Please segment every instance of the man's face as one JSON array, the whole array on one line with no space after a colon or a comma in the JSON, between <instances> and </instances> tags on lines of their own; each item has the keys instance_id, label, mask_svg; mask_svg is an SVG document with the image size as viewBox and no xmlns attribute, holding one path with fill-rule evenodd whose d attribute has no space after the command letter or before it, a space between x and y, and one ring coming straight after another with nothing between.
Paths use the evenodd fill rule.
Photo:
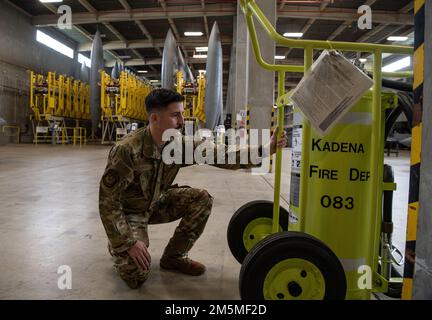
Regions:
<instances>
[{"instance_id":1,"label":"man's face","mask_svg":"<svg viewBox=\"0 0 432 320\"><path fill-rule=\"evenodd\" d=\"M157 125L161 133L168 129L175 129L182 130L184 125L184 108L182 102L173 102L169 104L165 110L158 112L158 116Z\"/></svg>"}]
</instances>

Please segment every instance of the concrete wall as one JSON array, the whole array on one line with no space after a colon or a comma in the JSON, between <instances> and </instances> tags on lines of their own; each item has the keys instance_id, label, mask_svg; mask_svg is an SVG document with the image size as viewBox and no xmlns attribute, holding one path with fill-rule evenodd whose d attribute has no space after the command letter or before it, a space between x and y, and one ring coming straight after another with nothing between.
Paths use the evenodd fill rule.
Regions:
<instances>
[{"instance_id":1,"label":"concrete wall","mask_svg":"<svg viewBox=\"0 0 432 320\"><path fill-rule=\"evenodd\" d=\"M413 292L413 299L432 300L432 245L432 202L429 200L432 193L432 103L432 0L427 0L425 4L425 37L424 78L423 89L424 97L423 96L422 134L421 169L419 192L419 209L417 230L416 253Z\"/></svg>"},{"instance_id":2,"label":"concrete wall","mask_svg":"<svg viewBox=\"0 0 432 320\"><path fill-rule=\"evenodd\" d=\"M31 141L31 126L29 120L30 111L29 106L29 78L27 70L33 70L37 72L46 74L47 71L55 71L60 74L74 75L79 66L76 59L71 59L36 41L36 28L31 25L31 18L20 12L4 1L0 1L0 117L4 119L10 125L19 125L22 131L28 131L28 134L23 134L23 141ZM76 44L55 30L43 29L42 31L48 34L72 48L76 49ZM0 131L0 144L14 141L14 139L6 137Z\"/></svg>"},{"instance_id":3,"label":"concrete wall","mask_svg":"<svg viewBox=\"0 0 432 320\"><path fill-rule=\"evenodd\" d=\"M256 59L252 44L250 41L249 46L248 82L248 92L247 103L250 109L250 129L270 129L271 125L271 117L274 100L275 76L273 71L266 70L259 65ZM274 40L270 38L264 28L256 20L255 25L258 40L262 57L267 63L274 63L275 49L275 44ZM271 24L275 26L276 18L276 0L255 0ZM262 143L260 134L259 143Z\"/></svg>"}]
</instances>

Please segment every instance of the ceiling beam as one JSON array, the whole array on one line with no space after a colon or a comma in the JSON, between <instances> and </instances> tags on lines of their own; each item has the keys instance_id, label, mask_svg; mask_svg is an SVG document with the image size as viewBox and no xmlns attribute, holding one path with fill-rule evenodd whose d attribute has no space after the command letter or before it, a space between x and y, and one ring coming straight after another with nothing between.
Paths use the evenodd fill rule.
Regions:
<instances>
[{"instance_id":1,"label":"ceiling beam","mask_svg":"<svg viewBox=\"0 0 432 320\"><path fill-rule=\"evenodd\" d=\"M361 14L358 13L356 9L352 9L332 8L321 11L317 8L304 6L291 6L278 11L278 18L317 19L323 20L350 21L357 21ZM390 11L374 10L373 13L373 23L379 23L398 24L407 25L414 25L414 18L413 14Z\"/></svg>"},{"instance_id":2,"label":"ceiling beam","mask_svg":"<svg viewBox=\"0 0 432 320\"><path fill-rule=\"evenodd\" d=\"M135 22L143 33L146 36L150 43L150 48L155 48L158 52L161 57L162 55L162 50L159 48L163 47L163 43L162 45L159 44L158 46L151 35L148 30L141 21L137 20ZM144 48L143 46L142 48Z\"/></svg>"},{"instance_id":3,"label":"ceiling beam","mask_svg":"<svg viewBox=\"0 0 432 320\"><path fill-rule=\"evenodd\" d=\"M349 26L350 26L352 21L350 20L346 20L348 21L344 21L330 36L326 39L330 41L333 40L339 35ZM376 1L377 0L369 0L363 5L367 5L369 6L373 5Z\"/></svg>"},{"instance_id":4,"label":"ceiling beam","mask_svg":"<svg viewBox=\"0 0 432 320\"><path fill-rule=\"evenodd\" d=\"M131 9L129 13L122 10L90 12L80 12L74 13L74 24L82 24L106 22L128 21L141 20L153 20L164 19L168 16L173 19L178 18L182 18L218 16L234 16L237 12L234 4L206 4L204 11L200 5L180 6L167 6L167 12L159 8ZM300 6L291 6L282 10L278 10L278 18L321 19L323 20L352 21L358 20L359 16L356 9L345 9L333 8L320 11L319 8ZM396 13L392 11L384 11L374 10L373 17L375 23L403 24L414 25L413 14L407 13ZM40 27L56 25L58 19L57 14L53 15L39 15L32 18L33 24Z\"/></svg>"},{"instance_id":5,"label":"ceiling beam","mask_svg":"<svg viewBox=\"0 0 432 320\"><path fill-rule=\"evenodd\" d=\"M234 4L225 4L207 4L204 11L200 5L180 6L166 6L167 10L166 12L161 8L131 9L129 13L122 10L90 12L80 12L74 13L73 24L82 24L125 21L144 20L152 20L165 19L168 15L170 19L181 18L187 18L208 16L234 16L236 13L236 8ZM355 9L351 9L333 8L320 11L318 8L303 6L291 6L282 10L278 10L278 18L319 19L325 20L348 21L356 21L360 16ZM400 13L389 11L374 10L373 15L373 22L378 23L399 24L414 25L414 21L413 14L407 13ZM33 25L41 27L56 25L58 18L57 14L53 15L39 15L32 18Z\"/></svg>"},{"instance_id":6,"label":"ceiling beam","mask_svg":"<svg viewBox=\"0 0 432 320\"><path fill-rule=\"evenodd\" d=\"M157 52L158 50L159 55L162 56L162 52L160 48L155 46L153 43L153 39L151 35L147 29L144 25L140 20L134 20L134 21L148 40L150 40L153 45L152 47L154 47ZM127 0L119 0L120 4L124 7L125 11L129 13L132 9Z\"/></svg>"},{"instance_id":7,"label":"ceiling beam","mask_svg":"<svg viewBox=\"0 0 432 320\"><path fill-rule=\"evenodd\" d=\"M166 18L167 18L171 28L173 30L175 39L176 39L177 43L183 50L185 58L188 56L188 52L186 50L184 46L179 43L180 37L180 35L176 26L173 19L170 16L168 12L168 9L166 5L165 0L159 0L159 2L163 9L166 14Z\"/></svg>"},{"instance_id":8,"label":"ceiling beam","mask_svg":"<svg viewBox=\"0 0 432 320\"><path fill-rule=\"evenodd\" d=\"M202 5L166 6L166 11L162 8L157 7L153 8L137 9L132 9L127 12L125 10L99 11L97 13L87 12L78 12L73 14L73 24L84 24L110 22L144 20L153 20L166 19L168 17L172 19L181 18L203 17L203 15L210 16L232 16L236 15L236 6L233 4L222 3L224 4L207 4L204 11L201 6ZM33 25L41 27L57 25L58 16L56 12L54 15L39 15L32 18Z\"/></svg>"},{"instance_id":9,"label":"ceiling beam","mask_svg":"<svg viewBox=\"0 0 432 320\"><path fill-rule=\"evenodd\" d=\"M83 6L90 12L95 14L96 12L97 14L97 9L96 9L86 0L78 0L79 3Z\"/></svg>"},{"instance_id":10,"label":"ceiling beam","mask_svg":"<svg viewBox=\"0 0 432 320\"><path fill-rule=\"evenodd\" d=\"M146 77L159 77L161 76L160 72L158 72L150 71L150 72L139 74ZM229 71L228 70L224 70L223 73L224 75L228 75Z\"/></svg>"},{"instance_id":11,"label":"ceiling beam","mask_svg":"<svg viewBox=\"0 0 432 320\"><path fill-rule=\"evenodd\" d=\"M74 28L83 35L90 40L93 41L93 36L83 28L82 27L77 25L73 25L73 29ZM42 3L45 7L55 14L57 13L57 8L53 5L49 3ZM121 61L116 53L110 50L107 50L108 53L112 55L115 59L119 59Z\"/></svg>"},{"instance_id":12,"label":"ceiling beam","mask_svg":"<svg viewBox=\"0 0 432 320\"><path fill-rule=\"evenodd\" d=\"M127 0L118 0L123 7L124 7L127 12L130 12L132 9Z\"/></svg>"},{"instance_id":13,"label":"ceiling beam","mask_svg":"<svg viewBox=\"0 0 432 320\"><path fill-rule=\"evenodd\" d=\"M371 30L355 41L357 42L366 42L380 32L390 25L391 24L382 24L380 25L375 27ZM375 43L379 43L385 39L389 36L399 32L401 30L405 28L404 24L401 26L395 26L390 33L388 33L384 36L374 41ZM397 12L401 13L407 13L413 10L414 2L412 1L406 5ZM354 58L356 56L353 54L349 54L348 57L350 57ZM406 32L407 35L411 32ZM405 33L403 34L398 34L401 35L405 35Z\"/></svg>"},{"instance_id":14,"label":"ceiling beam","mask_svg":"<svg viewBox=\"0 0 432 320\"><path fill-rule=\"evenodd\" d=\"M355 41L357 42L364 42L366 41L381 31L390 24L383 24L374 28L370 31ZM411 2L402 8L397 12L402 13L407 14L409 11L413 9L413 1ZM400 26L402 27L398 27L393 30L392 33L394 33L398 31L404 27L405 26Z\"/></svg>"},{"instance_id":15,"label":"ceiling beam","mask_svg":"<svg viewBox=\"0 0 432 320\"><path fill-rule=\"evenodd\" d=\"M207 40L209 39L209 33L210 35L209 31L208 22L206 14L203 15L204 22L205 32ZM203 10L204 13L205 11L205 0L201 0L201 6Z\"/></svg>"},{"instance_id":16,"label":"ceiling beam","mask_svg":"<svg viewBox=\"0 0 432 320\"><path fill-rule=\"evenodd\" d=\"M175 24L173 19L170 16L169 10L165 2L165 0L159 0L159 2L165 13L167 19L171 28L174 33L174 36L178 45L182 48L184 57L186 58L188 57L188 53L186 49L179 41L181 37ZM193 67L191 64L191 68L193 71Z\"/></svg>"},{"instance_id":17,"label":"ceiling beam","mask_svg":"<svg viewBox=\"0 0 432 320\"><path fill-rule=\"evenodd\" d=\"M161 65L162 63L162 58L151 58L149 59L131 59L125 62L125 66L144 66L157 65ZM185 58L186 63L201 64L206 64L207 60L208 59L205 59L189 57ZM106 64L107 67L113 67L115 63L115 61L111 61ZM225 62L229 62L229 56L224 56L223 61Z\"/></svg>"},{"instance_id":18,"label":"ceiling beam","mask_svg":"<svg viewBox=\"0 0 432 320\"><path fill-rule=\"evenodd\" d=\"M309 19L305 25L300 32L303 33L304 36L306 33L311 27L316 20L316 19L312 18L314 19ZM330 2L322 2L319 8L320 11L322 11L327 7ZM287 57L293 49L291 48L284 53L285 57ZM282 4L285 5L285 3L284 1L281 5L281 9L283 8Z\"/></svg>"},{"instance_id":19,"label":"ceiling beam","mask_svg":"<svg viewBox=\"0 0 432 320\"><path fill-rule=\"evenodd\" d=\"M126 43L119 41L108 41L103 44L104 50L129 49L137 49L144 48L163 47L165 39L151 39L147 40L131 40ZM208 46L208 41L203 37L184 37L179 39L178 43L185 47ZM88 42L80 45L79 44L78 51L90 51L92 43ZM229 36L221 36L221 44L232 44L232 38Z\"/></svg>"},{"instance_id":20,"label":"ceiling beam","mask_svg":"<svg viewBox=\"0 0 432 320\"><path fill-rule=\"evenodd\" d=\"M116 28L109 23L104 23L104 26L112 33L123 43L127 46L128 41L127 40Z\"/></svg>"}]
</instances>

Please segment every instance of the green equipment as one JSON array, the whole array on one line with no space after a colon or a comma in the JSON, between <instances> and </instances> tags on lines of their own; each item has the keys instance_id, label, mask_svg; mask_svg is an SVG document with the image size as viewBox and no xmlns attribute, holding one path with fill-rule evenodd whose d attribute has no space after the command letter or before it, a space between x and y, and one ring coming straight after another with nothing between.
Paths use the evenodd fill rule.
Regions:
<instances>
[{"instance_id":1,"label":"green equipment","mask_svg":"<svg viewBox=\"0 0 432 320\"><path fill-rule=\"evenodd\" d=\"M350 110L348 114L323 136L318 135L299 111L295 109L293 125L293 134L298 152L292 160L290 206L288 211L280 206L281 165L282 150L277 150L273 203L266 201L255 201L244 205L233 215L228 228L228 243L234 256L242 265L239 282L241 299L299 300L304 299L370 299L373 292L389 293L394 286L400 284L402 280L393 278L391 270L394 247L391 243L391 222L383 218L383 198L396 189L390 168L384 166L385 109L397 107L398 101L395 92L382 92L382 53L413 54L411 47L329 41L291 40L279 35L253 0L240 0L241 6L245 16L256 59L263 68L278 72L278 123L283 123L284 107L290 104L290 93L285 92L285 72L306 72L312 64L314 50L334 50L373 53L373 87ZM304 66L277 65L265 62L261 55L254 25L253 16L279 45L304 49ZM386 77L399 76L403 73L385 73ZM278 138L283 130L279 129Z\"/></svg>"}]
</instances>

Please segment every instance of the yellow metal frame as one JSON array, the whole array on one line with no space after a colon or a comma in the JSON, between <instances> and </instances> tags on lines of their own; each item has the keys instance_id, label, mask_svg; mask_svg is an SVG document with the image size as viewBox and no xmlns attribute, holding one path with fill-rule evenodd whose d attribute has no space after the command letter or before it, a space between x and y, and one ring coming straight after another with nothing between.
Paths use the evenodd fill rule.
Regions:
<instances>
[{"instance_id":1,"label":"yellow metal frame","mask_svg":"<svg viewBox=\"0 0 432 320\"><path fill-rule=\"evenodd\" d=\"M373 54L373 74L374 84L372 92L373 99L372 132L371 156L373 165L371 171L372 183L378 188L370 190L370 211L382 206L383 174L382 164L384 155L382 151L383 140L381 126L382 121L381 108L382 60L382 53L408 54L413 55L413 47L382 45L378 44L328 41L300 40L288 39L277 33L274 27L266 17L254 0L240 0L241 7L246 17L246 21L250 37L257 62L263 69L278 72L278 123L282 124L284 117L284 104L283 97L285 89L285 72L306 72L312 66L314 49L322 50L324 49L363 52L369 52ZM253 19L255 18L271 38L280 45L292 48L299 48L304 50L304 65L279 65L267 62L262 58ZM273 232L278 232L279 220L281 178L282 150L278 149L276 153L273 218ZM378 248L380 236L380 215L376 215L374 235L374 248ZM311 130L310 122L306 120L303 124L303 141L309 141ZM305 192L307 183L300 183L300 211L307 200ZM303 157L300 176L307 177L307 169L309 165L307 157ZM368 260L378 264L378 252L371 251L371 255ZM408 76L409 73L384 73L389 77ZM309 154L304 142L302 148L302 155ZM281 136L283 126L279 126L277 137ZM304 218L299 229L304 230Z\"/></svg>"}]
</instances>

